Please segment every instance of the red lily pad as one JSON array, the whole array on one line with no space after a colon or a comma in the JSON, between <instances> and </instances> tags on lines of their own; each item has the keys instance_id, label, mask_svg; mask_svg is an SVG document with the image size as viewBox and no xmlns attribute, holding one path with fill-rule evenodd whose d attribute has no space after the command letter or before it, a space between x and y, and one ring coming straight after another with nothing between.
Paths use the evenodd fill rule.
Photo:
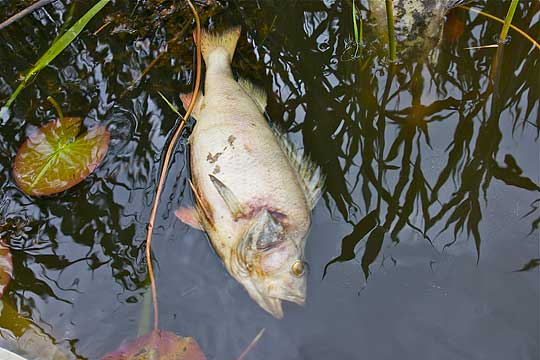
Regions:
<instances>
[{"instance_id":1,"label":"red lily pad","mask_svg":"<svg viewBox=\"0 0 540 360\"><path fill-rule=\"evenodd\" d=\"M79 135L81 124L81 118L68 117L51 121L40 128L28 138L20 147L16 156L13 171L16 183L24 192L30 195L39 196L55 194L70 188L84 180L100 164L108 150L110 135L106 127L98 126L85 133Z\"/></svg>"},{"instance_id":2,"label":"red lily pad","mask_svg":"<svg viewBox=\"0 0 540 360\"><path fill-rule=\"evenodd\" d=\"M0 238L0 298L2 298L3 293L10 281L12 277L13 268L12 257L11 253L9 249Z\"/></svg>"},{"instance_id":3,"label":"red lily pad","mask_svg":"<svg viewBox=\"0 0 540 360\"><path fill-rule=\"evenodd\" d=\"M206 357L195 340L190 337L181 337L167 331L155 330L155 331L137 338L131 342L123 345L115 351L105 354L100 360L206 360Z\"/></svg>"}]
</instances>

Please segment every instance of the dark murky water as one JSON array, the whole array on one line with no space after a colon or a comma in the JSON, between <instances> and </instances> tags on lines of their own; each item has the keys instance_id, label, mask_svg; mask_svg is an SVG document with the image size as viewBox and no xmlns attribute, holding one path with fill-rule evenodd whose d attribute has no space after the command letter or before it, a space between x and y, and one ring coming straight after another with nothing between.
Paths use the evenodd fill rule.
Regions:
<instances>
[{"instance_id":1,"label":"dark murky water","mask_svg":"<svg viewBox=\"0 0 540 360\"><path fill-rule=\"evenodd\" d=\"M424 60L407 60L389 68L367 23L363 25L366 45L354 60L348 47L353 31L349 1L307 1L231 1L200 9L205 25L241 24L244 30L234 61L235 71L263 85L269 94L267 114L323 167L328 176L327 191L316 209L306 252L310 268L306 306L285 305L285 320L275 320L261 310L226 272L204 236L174 219L173 209L191 203L186 162L187 129L173 159L156 221L153 249L157 270L161 329L196 338L210 359L235 359L262 327L268 329L249 359L539 359L539 268L516 272L539 259L540 189L540 51L514 32L496 68L495 49L464 50L468 46L493 44L501 24L462 9L451 12L441 47ZM9 115L0 120L0 237L8 241L14 256L14 278L2 300L0 333L4 339L21 336L27 327L38 326L65 350L82 359L96 359L146 330L144 296L147 291L144 239L163 148L177 119L158 94L159 90L179 106L178 93L190 91L192 75L191 15L177 1L114 2L92 21L85 32L22 92ZM67 115L83 117L85 127L106 123L112 134L111 149L101 167L84 182L61 194L45 198L30 198L15 187L11 173L13 157L27 133L56 116L46 97L54 96ZM58 1L0 32L0 100L9 97L18 79L46 50L54 38L89 8L82 1ZM523 1L513 23L540 39L540 1ZM509 1L479 1L478 7L504 18ZM0 19L19 8L10 1L0 0ZM136 81L150 62L167 49L144 79ZM374 234L365 236L370 220L379 225ZM94 36L96 29L110 20L110 24ZM366 20L365 1L361 15Z\"/></svg>"}]
</instances>

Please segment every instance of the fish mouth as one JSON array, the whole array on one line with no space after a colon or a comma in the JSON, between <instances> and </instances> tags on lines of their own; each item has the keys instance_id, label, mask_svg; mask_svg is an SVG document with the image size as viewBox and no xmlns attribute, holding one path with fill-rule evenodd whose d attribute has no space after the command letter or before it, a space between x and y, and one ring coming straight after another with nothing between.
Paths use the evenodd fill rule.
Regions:
<instances>
[{"instance_id":1,"label":"fish mouth","mask_svg":"<svg viewBox=\"0 0 540 360\"><path fill-rule=\"evenodd\" d=\"M278 319L282 319L284 315L282 307L282 303L281 299L268 297L269 298L263 298L262 301L257 301L258 303L262 308L273 316Z\"/></svg>"},{"instance_id":2,"label":"fish mouth","mask_svg":"<svg viewBox=\"0 0 540 360\"><path fill-rule=\"evenodd\" d=\"M282 288L270 288L267 294L271 298L280 299L278 300L283 300L295 303L299 305L304 305L306 298L306 294L305 290L301 289L295 289L280 287Z\"/></svg>"},{"instance_id":3,"label":"fish mouth","mask_svg":"<svg viewBox=\"0 0 540 360\"><path fill-rule=\"evenodd\" d=\"M261 307L273 316L278 319L282 319L284 315L282 305L282 301L288 301L293 302L302 306L305 302L305 297L298 296L294 295L283 295L279 297L269 297L265 299L263 303L258 303Z\"/></svg>"},{"instance_id":4,"label":"fish mouth","mask_svg":"<svg viewBox=\"0 0 540 360\"><path fill-rule=\"evenodd\" d=\"M285 294L284 294L280 296L279 295L278 299L287 301L295 303L299 305L304 305L305 303L306 298L305 295Z\"/></svg>"},{"instance_id":5,"label":"fish mouth","mask_svg":"<svg viewBox=\"0 0 540 360\"><path fill-rule=\"evenodd\" d=\"M304 305L305 301L305 295L285 294L281 294L278 296L270 296L262 298L262 301L257 301L261 307L273 316L278 319L282 319L284 315L282 305L282 301L287 301L295 303L299 305Z\"/></svg>"}]
</instances>

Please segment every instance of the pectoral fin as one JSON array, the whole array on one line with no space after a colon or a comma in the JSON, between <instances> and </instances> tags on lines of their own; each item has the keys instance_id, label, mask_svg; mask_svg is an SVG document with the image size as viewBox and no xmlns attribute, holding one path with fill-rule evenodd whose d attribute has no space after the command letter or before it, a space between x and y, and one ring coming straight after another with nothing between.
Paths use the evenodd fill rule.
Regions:
<instances>
[{"instance_id":1,"label":"pectoral fin","mask_svg":"<svg viewBox=\"0 0 540 360\"><path fill-rule=\"evenodd\" d=\"M244 208L238 199L230 189L222 182L218 178L211 174L209 176L213 184L231 212L233 217L235 220L241 217L245 213Z\"/></svg>"},{"instance_id":2,"label":"pectoral fin","mask_svg":"<svg viewBox=\"0 0 540 360\"><path fill-rule=\"evenodd\" d=\"M204 98L203 93L199 92L192 112L192 115L196 120L199 116L199 114L203 106ZM187 110L191 102L193 97L193 93L189 93L185 94L180 94L180 98L182 102L184 108L187 112Z\"/></svg>"},{"instance_id":3,"label":"pectoral fin","mask_svg":"<svg viewBox=\"0 0 540 360\"><path fill-rule=\"evenodd\" d=\"M179 207L175 212L176 217L181 221L186 224L194 228L201 230L203 230L203 227L200 220L199 215L196 209L191 207L189 208L183 207Z\"/></svg>"}]
</instances>

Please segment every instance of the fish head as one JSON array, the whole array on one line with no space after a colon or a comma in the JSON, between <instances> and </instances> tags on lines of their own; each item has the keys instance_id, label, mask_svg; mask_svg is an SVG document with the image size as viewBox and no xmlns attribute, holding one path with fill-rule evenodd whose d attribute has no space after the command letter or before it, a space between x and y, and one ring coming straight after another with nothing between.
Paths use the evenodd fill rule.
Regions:
<instances>
[{"instance_id":1,"label":"fish head","mask_svg":"<svg viewBox=\"0 0 540 360\"><path fill-rule=\"evenodd\" d=\"M232 272L245 288L253 299L263 308L277 318L283 318L282 301L284 300L293 302L301 305L305 303L306 293L306 265L304 261L304 246L307 229L302 236L298 236L298 232L290 230L280 216L264 209L252 220L240 239L236 251L236 261L232 263Z\"/></svg>"}]
</instances>

